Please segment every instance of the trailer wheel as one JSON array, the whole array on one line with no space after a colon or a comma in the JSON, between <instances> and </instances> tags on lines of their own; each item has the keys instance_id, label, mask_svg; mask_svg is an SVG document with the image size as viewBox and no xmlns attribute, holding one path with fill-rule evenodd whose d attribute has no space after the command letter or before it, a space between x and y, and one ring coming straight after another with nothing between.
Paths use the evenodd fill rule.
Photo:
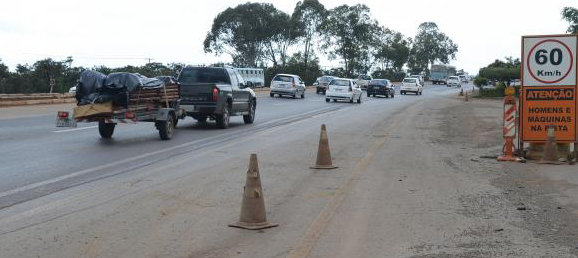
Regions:
<instances>
[{"instance_id":1,"label":"trailer wheel","mask_svg":"<svg viewBox=\"0 0 578 258\"><path fill-rule=\"evenodd\" d=\"M108 139L112 137L116 124L112 123L106 123L103 121L99 121L99 127L98 125L99 130L99 134L100 134L102 138Z\"/></svg>"},{"instance_id":2,"label":"trailer wheel","mask_svg":"<svg viewBox=\"0 0 578 258\"><path fill-rule=\"evenodd\" d=\"M159 131L160 138L163 140L169 140L172 138L174 130L175 125L174 120L174 116L170 115L169 115L167 120L165 121L157 121L156 124L157 128Z\"/></svg>"}]
</instances>

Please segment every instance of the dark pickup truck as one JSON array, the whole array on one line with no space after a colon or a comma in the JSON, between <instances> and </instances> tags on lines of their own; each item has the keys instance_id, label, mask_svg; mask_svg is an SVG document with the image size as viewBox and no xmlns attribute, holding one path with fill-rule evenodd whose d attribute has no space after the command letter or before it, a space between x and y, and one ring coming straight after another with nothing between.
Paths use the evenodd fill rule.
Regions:
<instances>
[{"instance_id":1,"label":"dark pickup truck","mask_svg":"<svg viewBox=\"0 0 578 258\"><path fill-rule=\"evenodd\" d=\"M191 67L189 66L182 69L178 77L178 81L181 87L180 94L181 99L180 106L185 112L187 116L191 116L200 122L204 122L208 119L215 120L218 128L224 129L229 127L229 122L230 116L243 116L243 120L247 124L253 123L255 117L256 101L256 97L253 91L251 82L246 83L238 72L234 68L216 67Z\"/></svg>"}]
</instances>

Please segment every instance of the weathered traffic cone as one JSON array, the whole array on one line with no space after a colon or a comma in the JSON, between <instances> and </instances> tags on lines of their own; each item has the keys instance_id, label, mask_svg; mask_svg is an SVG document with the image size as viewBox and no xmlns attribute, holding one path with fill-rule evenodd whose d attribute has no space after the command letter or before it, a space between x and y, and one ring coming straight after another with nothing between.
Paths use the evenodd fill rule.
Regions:
<instances>
[{"instance_id":1,"label":"weathered traffic cone","mask_svg":"<svg viewBox=\"0 0 578 258\"><path fill-rule=\"evenodd\" d=\"M469 101L468 94L466 90L465 95L464 101L467 102Z\"/></svg>"},{"instance_id":2,"label":"weathered traffic cone","mask_svg":"<svg viewBox=\"0 0 578 258\"><path fill-rule=\"evenodd\" d=\"M464 93L463 88L462 88L459 94L459 96L464 96Z\"/></svg>"},{"instance_id":3,"label":"weathered traffic cone","mask_svg":"<svg viewBox=\"0 0 578 258\"><path fill-rule=\"evenodd\" d=\"M544 147L544 151L543 155L541 159L538 163L541 164L554 164L558 165L562 163L559 161L557 143L556 145L555 131L553 126L549 126L547 129L547 139L546 143Z\"/></svg>"},{"instance_id":4,"label":"weathered traffic cone","mask_svg":"<svg viewBox=\"0 0 578 258\"><path fill-rule=\"evenodd\" d=\"M251 154L249 166L247 173L247 177L243 195L241 211L239 221L228 225L231 227L253 230L257 230L279 226L277 223L269 223L267 220L263 192L261 185L258 163L256 154Z\"/></svg>"},{"instance_id":5,"label":"weathered traffic cone","mask_svg":"<svg viewBox=\"0 0 578 258\"><path fill-rule=\"evenodd\" d=\"M332 165L332 161L330 151L328 138L325 124L322 124L318 149L316 164L316 165L310 168L315 169L334 169L338 167Z\"/></svg>"}]
</instances>

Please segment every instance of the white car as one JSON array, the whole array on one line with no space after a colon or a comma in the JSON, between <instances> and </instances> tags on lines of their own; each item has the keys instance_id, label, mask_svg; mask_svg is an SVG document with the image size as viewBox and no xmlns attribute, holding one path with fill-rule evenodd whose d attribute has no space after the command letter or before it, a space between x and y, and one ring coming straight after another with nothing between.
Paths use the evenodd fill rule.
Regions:
<instances>
[{"instance_id":1,"label":"white car","mask_svg":"<svg viewBox=\"0 0 578 258\"><path fill-rule=\"evenodd\" d=\"M72 87L71 87L68 92L69 93L74 93L75 94L77 90L77 86L76 85Z\"/></svg>"},{"instance_id":2,"label":"white car","mask_svg":"<svg viewBox=\"0 0 578 258\"><path fill-rule=\"evenodd\" d=\"M277 74L271 82L270 87L270 96L273 97L277 94L281 97L283 95L288 95L293 97L291 98L295 98L298 96L305 99L305 93L306 89L305 84L299 76L290 74Z\"/></svg>"},{"instance_id":3,"label":"white car","mask_svg":"<svg viewBox=\"0 0 578 258\"><path fill-rule=\"evenodd\" d=\"M459 77L461 82L466 83L466 84L470 82L469 81L467 77L468 76L462 75L457 76Z\"/></svg>"},{"instance_id":4,"label":"white car","mask_svg":"<svg viewBox=\"0 0 578 258\"><path fill-rule=\"evenodd\" d=\"M340 78L335 78L329 83L325 98L326 98L326 102L330 102L331 99L335 102L338 100L348 100L351 104L356 100L358 104L362 102L362 90L358 84L354 80L350 79Z\"/></svg>"},{"instance_id":5,"label":"white car","mask_svg":"<svg viewBox=\"0 0 578 258\"><path fill-rule=\"evenodd\" d=\"M461 87L461 81L459 77L457 76L449 76L446 83L447 87L455 86L460 87Z\"/></svg>"},{"instance_id":6,"label":"white car","mask_svg":"<svg viewBox=\"0 0 578 258\"><path fill-rule=\"evenodd\" d=\"M373 78L371 76L367 75L359 75L357 79L355 80L356 82L361 88L363 90L367 89L369 83Z\"/></svg>"},{"instance_id":7,"label":"white car","mask_svg":"<svg viewBox=\"0 0 578 258\"><path fill-rule=\"evenodd\" d=\"M404 78L401 84L400 89L400 94L405 95L409 92L411 92L417 95L422 95L423 86L420 82L418 78Z\"/></svg>"}]
</instances>

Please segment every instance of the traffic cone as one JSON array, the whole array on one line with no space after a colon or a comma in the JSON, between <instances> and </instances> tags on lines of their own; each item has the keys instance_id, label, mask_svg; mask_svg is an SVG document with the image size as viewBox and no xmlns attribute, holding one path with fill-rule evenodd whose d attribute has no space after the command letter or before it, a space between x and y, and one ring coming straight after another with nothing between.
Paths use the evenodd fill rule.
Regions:
<instances>
[{"instance_id":1,"label":"traffic cone","mask_svg":"<svg viewBox=\"0 0 578 258\"><path fill-rule=\"evenodd\" d=\"M554 164L558 165L562 163L559 161L557 143L556 145L555 131L553 126L549 126L547 130L547 139L546 143L544 147L544 151L543 155L541 159L538 163L541 164Z\"/></svg>"},{"instance_id":2,"label":"traffic cone","mask_svg":"<svg viewBox=\"0 0 578 258\"><path fill-rule=\"evenodd\" d=\"M257 230L279 226L277 223L269 223L267 220L263 192L261 185L258 163L256 154L251 154L249 166L247 173L247 177L243 195L241 211L239 221L228 225L231 227L242 228L242 229Z\"/></svg>"},{"instance_id":3,"label":"traffic cone","mask_svg":"<svg viewBox=\"0 0 578 258\"><path fill-rule=\"evenodd\" d=\"M322 124L318 149L316 164L316 165L310 168L315 169L334 169L338 167L332 165L332 161L330 151L328 138L325 124Z\"/></svg>"},{"instance_id":4,"label":"traffic cone","mask_svg":"<svg viewBox=\"0 0 578 258\"><path fill-rule=\"evenodd\" d=\"M464 93L463 88L462 88L459 94L459 96L464 96Z\"/></svg>"},{"instance_id":5,"label":"traffic cone","mask_svg":"<svg viewBox=\"0 0 578 258\"><path fill-rule=\"evenodd\" d=\"M469 101L468 94L466 90L465 95L464 101L467 102Z\"/></svg>"}]
</instances>

